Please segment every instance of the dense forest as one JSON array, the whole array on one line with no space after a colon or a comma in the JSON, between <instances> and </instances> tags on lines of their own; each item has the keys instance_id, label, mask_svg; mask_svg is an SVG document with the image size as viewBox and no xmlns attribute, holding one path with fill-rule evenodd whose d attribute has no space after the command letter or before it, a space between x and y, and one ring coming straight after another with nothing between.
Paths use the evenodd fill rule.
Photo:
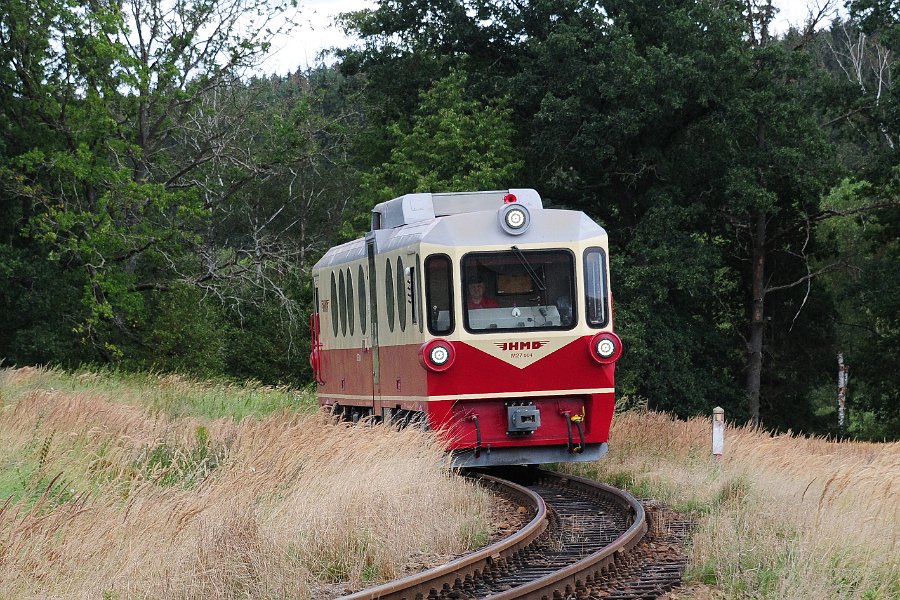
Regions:
<instances>
[{"instance_id":1,"label":"dense forest","mask_svg":"<svg viewBox=\"0 0 900 600\"><path fill-rule=\"evenodd\" d=\"M292 0L90 0L5 0L0 7L0 352L4 364L104 365L305 386L309 381L307 318L311 306L309 269L329 246L363 233L373 204L408 192L534 187L550 206L583 210L610 232L617 330L627 346L617 372L622 401L691 416L722 404L730 418L774 428L837 435L838 354L850 368L847 435L869 439L900 438L900 59L900 0L849 0L838 14L834 3L818 2L802 28L775 33L772 0L380 0L374 9L342 15L341 23L360 43L331 51L330 61L283 76L263 76L257 68L275 36L289 32Z\"/></svg>"}]
</instances>

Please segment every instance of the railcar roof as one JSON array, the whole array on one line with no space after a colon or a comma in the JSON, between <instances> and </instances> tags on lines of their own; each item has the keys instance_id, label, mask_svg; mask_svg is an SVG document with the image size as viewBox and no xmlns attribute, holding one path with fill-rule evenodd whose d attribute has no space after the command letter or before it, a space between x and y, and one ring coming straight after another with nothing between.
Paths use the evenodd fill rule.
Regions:
<instances>
[{"instance_id":1,"label":"railcar roof","mask_svg":"<svg viewBox=\"0 0 900 600\"><path fill-rule=\"evenodd\" d=\"M329 249L319 260L314 266L313 271L323 267L350 263L365 258L366 254L364 238L360 238Z\"/></svg>"},{"instance_id":2,"label":"railcar roof","mask_svg":"<svg viewBox=\"0 0 900 600\"><path fill-rule=\"evenodd\" d=\"M514 188L506 190L436 193L420 193L408 194L376 205L372 211L372 231L400 227L420 222L431 221L438 217L497 209L503 206L508 196L513 195L517 202L526 206L531 210L542 210L543 204L539 195L534 189Z\"/></svg>"},{"instance_id":3,"label":"railcar roof","mask_svg":"<svg viewBox=\"0 0 900 600\"><path fill-rule=\"evenodd\" d=\"M435 245L476 247L481 246L502 246L556 243L567 245L585 240L607 237L606 231L581 211L546 209L532 213L532 223L528 230L519 235L510 235L501 228L497 211L490 211L449 216L437 219L422 237L422 242Z\"/></svg>"}]
</instances>

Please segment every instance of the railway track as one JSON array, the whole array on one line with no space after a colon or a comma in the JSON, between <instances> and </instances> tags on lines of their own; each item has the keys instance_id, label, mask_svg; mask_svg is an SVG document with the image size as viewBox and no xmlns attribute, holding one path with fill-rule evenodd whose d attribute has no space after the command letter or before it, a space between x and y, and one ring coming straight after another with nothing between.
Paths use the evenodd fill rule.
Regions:
<instances>
[{"instance_id":1,"label":"railway track","mask_svg":"<svg viewBox=\"0 0 900 600\"><path fill-rule=\"evenodd\" d=\"M531 512L531 520L517 533L488 547L436 568L346 596L343 600L457 600L483 598L494 600L583 600L609 598L618 600L656 598L679 583L685 562L677 548L690 526L667 516L663 508L652 504L649 510L627 493L597 482L537 469L509 469L502 473L503 478L473 473L488 488L511 499Z\"/></svg>"}]
</instances>

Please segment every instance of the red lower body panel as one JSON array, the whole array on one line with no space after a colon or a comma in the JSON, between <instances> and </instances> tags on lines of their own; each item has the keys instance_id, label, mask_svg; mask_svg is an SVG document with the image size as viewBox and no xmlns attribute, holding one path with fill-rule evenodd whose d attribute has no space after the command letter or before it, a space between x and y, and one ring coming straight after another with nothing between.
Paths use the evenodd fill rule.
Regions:
<instances>
[{"instance_id":1,"label":"red lower body panel","mask_svg":"<svg viewBox=\"0 0 900 600\"><path fill-rule=\"evenodd\" d=\"M352 350L325 351L326 383L319 385L320 403L369 407L377 417L395 408L425 412L430 429L437 431L453 451L470 450L478 454L522 448L554 448L561 451L549 454L556 461L589 448L593 451L586 456L597 457L605 451L615 402L613 390L614 365L600 365L592 359L588 348L589 338L576 339L523 369L464 343L453 342L457 360L446 372L430 372L418 360L418 345L380 347L380 382L374 388L365 382L366 351ZM486 464L518 464L525 460L518 452L512 462Z\"/></svg>"}]
</instances>

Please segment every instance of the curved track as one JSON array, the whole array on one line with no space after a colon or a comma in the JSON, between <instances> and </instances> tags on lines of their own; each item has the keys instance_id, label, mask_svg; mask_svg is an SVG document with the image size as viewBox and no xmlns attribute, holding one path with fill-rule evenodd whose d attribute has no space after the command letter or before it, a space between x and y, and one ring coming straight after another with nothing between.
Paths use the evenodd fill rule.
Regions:
<instances>
[{"instance_id":1,"label":"curved track","mask_svg":"<svg viewBox=\"0 0 900 600\"><path fill-rule=\"evenodd\" d=\"M643 538L649 527L643 506L627 493L597 482L536 469L510 469L502 473L504 480L484 474L479 475L482 484L530 509L534 517L525 527L514 535L477 552L436 568L347 596L344 600L429 600L487 598L494 600L576 598L591 598L600 584L607 585L617 569L627 562L626 556Z\"/></svg>"}]
</instances>

